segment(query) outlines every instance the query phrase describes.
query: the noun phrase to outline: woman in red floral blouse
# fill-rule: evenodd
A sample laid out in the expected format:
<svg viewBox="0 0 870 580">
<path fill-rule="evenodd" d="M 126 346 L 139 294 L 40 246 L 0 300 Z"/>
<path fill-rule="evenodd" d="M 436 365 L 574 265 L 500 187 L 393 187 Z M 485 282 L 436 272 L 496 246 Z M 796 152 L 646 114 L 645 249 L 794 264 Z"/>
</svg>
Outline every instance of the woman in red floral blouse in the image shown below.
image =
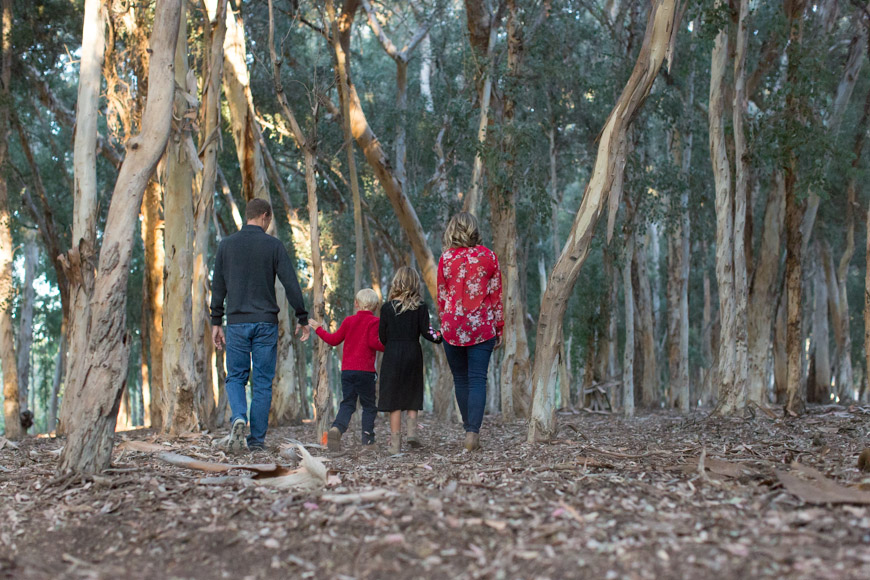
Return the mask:
<svg viewBox="0 0 870 580">
<path fill-rule="evenodd" d="M 446 356 L 453 376 L 456 396 L 466 433 L 465 446 L 469 451 L 479 448 L 479 431 L 482 423 L 486 401 L 486 383 L 488 366 L 493 349 L 501 345 L 503 324 L 502 283 L 498 260 L 494 252 L 482 245 L 477 219 L 471 214 L 463 211 L 453 217 L 446 228 L 443 241 L 444 251 L 439 261 L 437 299 Z"/>
</svg>

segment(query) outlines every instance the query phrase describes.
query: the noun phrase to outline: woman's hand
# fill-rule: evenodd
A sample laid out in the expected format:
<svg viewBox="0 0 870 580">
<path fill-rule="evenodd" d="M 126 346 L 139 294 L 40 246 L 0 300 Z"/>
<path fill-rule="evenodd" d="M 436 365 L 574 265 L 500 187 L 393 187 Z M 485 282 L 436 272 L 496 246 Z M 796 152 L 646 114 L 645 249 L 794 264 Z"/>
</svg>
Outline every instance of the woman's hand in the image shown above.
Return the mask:
<svg viewBox="0 0 870 580">
<path fill-rule="evenodd" d="M 495 349 L 496 349 L 500 348 L 503 344 L 503 336 L 500 334 L 496 336 L 496 342 L 494 348 Z"/>
</svg>

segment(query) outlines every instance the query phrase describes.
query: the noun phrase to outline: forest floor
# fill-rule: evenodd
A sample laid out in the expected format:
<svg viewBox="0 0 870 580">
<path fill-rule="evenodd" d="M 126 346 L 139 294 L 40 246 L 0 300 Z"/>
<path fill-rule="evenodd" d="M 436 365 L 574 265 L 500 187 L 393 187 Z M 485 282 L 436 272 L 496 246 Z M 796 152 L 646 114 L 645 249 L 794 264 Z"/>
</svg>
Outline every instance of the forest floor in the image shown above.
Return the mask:
<svg viewBox="0 0 870 580">
<path fill-rule="evenodd" d="M 329 488 L 314 493 L 271 488 L 246 477 L 202 480 L 207 474 L 162 462 L 155 453 L 136 451 L 125 440 L 147 441 L 197 459 L 227 463 L 287 462 L 288 440 L 312 441 L 312 426 L 270 429 L 268 450 L 229 458 L 212 446 L 210 434 L 168 440 L 143 430 L 118 434 L 112 471 L 85 481 L 54 481 L 60 439 L 30 438 L 13 447 L 0 440 L 0 578 L 61 579 L 375 578 L 726 578 L 870 578 L 870 491 L 870 476 L 857 470 L 858 453 L 870 443 L 870 407 L 815 407 L 799 419 L 766 416 L 726 420 L 659 412 L 631 419 L 587 413 L 561 414 L 559 437 L 548 444 L 527 445 L 525 424 L 487 417 L 482 434 L 483 449 L 470 454 L 461 449 L 462 429 L 420 416 L 424 448 L 388 456 L 384 421 L 379 417 L 377 448 L 363 451 L 354 434 L 346 434 L 340 454 L 309 447 L 330 468 Z"/>
</svg>

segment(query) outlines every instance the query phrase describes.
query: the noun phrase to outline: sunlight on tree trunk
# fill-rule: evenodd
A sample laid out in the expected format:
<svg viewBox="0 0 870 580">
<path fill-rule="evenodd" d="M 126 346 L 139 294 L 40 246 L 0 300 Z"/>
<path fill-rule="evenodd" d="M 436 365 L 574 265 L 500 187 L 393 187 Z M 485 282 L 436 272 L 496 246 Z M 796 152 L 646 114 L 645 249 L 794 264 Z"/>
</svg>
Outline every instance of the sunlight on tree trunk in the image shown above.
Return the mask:
<svg viewBox="0 0 870 580">
<path fill-rule="evenodd" d="M 75 121 L 74 156 L 74 198 L 72 244 L 63 262 L 70 283 L 69 334 L 67 352 L 71 361 L 79 361 L 87 356 L 90 315 L 89 308 L 94 286 L 94 268 L 96 260 L 97 185 L 96 166 L 96 153 L 98 114 L 105 47 L 105 12 L 107 8 L 104 0 L 86 0 L 85 7 L 78 93 Z M 71 374 L 74 364 L 68 363 L 66 367 L 65 391 L 60 411 L 59 431 L 66 432 L 68 423 L 74 419 L 67 413 L 75 406 L 65 401 L 78 396 L 76 384 Z"/>
<path fill-rule="evenodd" d="M 142 346 L 147 349 L 149 359 L 150 413 L 151 426 L 160 433 L 169 423 L 169 397 L 164 387 L 163 376 L 163 330 L 165 250 L 164 241 L 164 224 L 161 214 L 163 193 L 162 186 L 155 180 L 151 180 L 146 188 L 142 206 L 141 233 L 144 248 L 143 301 L 143 326 L 147 326 L 147 344 Z"/>
</svg>

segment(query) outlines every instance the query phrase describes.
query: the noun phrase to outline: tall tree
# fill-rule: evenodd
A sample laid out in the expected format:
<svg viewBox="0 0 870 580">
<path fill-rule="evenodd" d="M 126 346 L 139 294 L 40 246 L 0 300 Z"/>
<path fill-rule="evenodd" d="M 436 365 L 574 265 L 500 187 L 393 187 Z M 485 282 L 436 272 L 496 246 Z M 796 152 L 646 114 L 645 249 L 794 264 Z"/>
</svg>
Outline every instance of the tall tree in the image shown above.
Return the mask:
<svg viewBox="0 0 870 580">
<path fill-rule="evenodd" d="M 0 5 L 0 53 L 0 124 L 0 169 L 4 169 L 0 173 L 0 361 L 3 371 L 4 416 L 5 420 L 6 437 L 10 439 L 18 439 L 24 434 L 19 421 L 19 389 L 13 325 L 13 302 L 14 292 L 12 271 L 13 267 L 12 215 L 10 209 L 8 195 L 8 188 L 5 175 L 5 166 L 8 160 L 10 125 L 12 46 L 12 0 L 1 0 Z"/>
<path fill-rule="evenodd" d="M 196 399 L 201 392 L 195 366 L 192 289 L 194 216 L 193 211 L 193 183 L 195 171 L 201 168 L 192 136 L 193 124 L 197 117 L 197 105 L 195 79 L 188 66 L 187 23 L 187 1 L 182 0 L 180 26 L 175 54 L 174 73 L 176 88 L 172 113 L 172 131 L 166 151 L 163 175 L 165 212 L 164 240 L 167 263 L 164 291 L 163 340 L 163 381 L 170 395 L 170 422 L 163 425 L 164 431 L 179 434 L 196 429 L 200 421 L 207 421 L 207 417 L 198 417 Z"/>
<path fill-rule="evenodd" d="M 94 272 L 97 252 L 96 248 L 97 196 L 96 155 L 98 115 L 101 85 L 101 75 L 105 52 L 106 0 L 86 0 L 85 5 L 78 94 L 76 105 L 74 151 L 74 199 L 72 238 L 71 247 L 63 261 L 70 287 L 70 299 L 67 356 L 70 361 L 83 361 L 88 348 L 90 315 L 89 308 L 94 286 Z M 67 413 L 73 409 L 73 405 L 61 404 L 59 430 L 66 431 L 68 424 L 76 420 Z M 69 394 L 74 383 L 72 373 L 73 364 L 67 364 L 65 384 L 67 389 L 65 394 Z"/>
<path fill-rule="evenodd" d="M 646 99 L 662 64 L 669 54 L 679 17 L 675 0 L 655 0 L 650 8 L 644 39 L 633 70 L 600 135 L 596 158 L 592 172 L 566 243 L 551 273 L 538 322 L 535 362 L 532 372 L 533 404 L 528 436 L 530 442 L 550 437 L 555 433 L 556 425 L 554 410 L 557 358 L 562 337 L 563 322 L 568 300 L 589 252 L 591 240 L 600 215 L 609 199 L 612 216 L 620 202 L 626 154 L 627 131 Z"/>
<path fill-rule="evenodd" d="M 61 455 L 59 468 L 63 472 L 93 473 L 106 468 L 110 463 L 113 444 L 113 431 L 123 388 L 126 384 L 130 347 L 126 331 L 126 293 L 135 224 L 145 189 L 166 146 L 170 134 L 175 83 L 173 67 L 181 13 L 181 0 L 162 0 L 156 5 L 151 42 L 152 53 L 149 70 L 148 97 L 139 134 L 130 138 L 127 143 L 127 153 L 117 178 L 107 219 L 93 295 L 90 305 L 90 321 L 87 350 L 72 360 L 64 403 L 68 420 L 68 438 Z"/>
</svg>

